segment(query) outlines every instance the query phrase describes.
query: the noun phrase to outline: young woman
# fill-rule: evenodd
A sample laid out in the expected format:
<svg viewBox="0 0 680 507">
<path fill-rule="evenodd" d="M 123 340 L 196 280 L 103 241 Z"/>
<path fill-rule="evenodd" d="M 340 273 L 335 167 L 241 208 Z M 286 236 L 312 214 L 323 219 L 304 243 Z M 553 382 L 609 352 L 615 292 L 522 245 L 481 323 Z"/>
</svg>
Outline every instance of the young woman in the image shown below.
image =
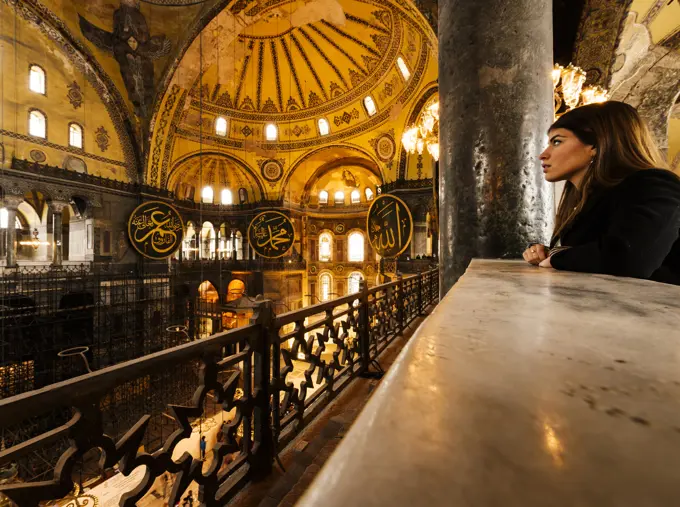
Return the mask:
<svg viewBox="0 0 680 507">
<path fill-rule="evenodd" d="M 540 156 L 546 180 L 550 182 L 566 181 L 550 246 L 532 244 L 523 254 L 525 260 L 531 264 L 563 270 L 598 273 L 641 278 L 680 285 L 680 178 L 667 170 L 646 126 L 633 107 L 621 102 L 611 101 L 577 108 L 561 116 L 549 129 L 549 145 Z"/>
</svg>

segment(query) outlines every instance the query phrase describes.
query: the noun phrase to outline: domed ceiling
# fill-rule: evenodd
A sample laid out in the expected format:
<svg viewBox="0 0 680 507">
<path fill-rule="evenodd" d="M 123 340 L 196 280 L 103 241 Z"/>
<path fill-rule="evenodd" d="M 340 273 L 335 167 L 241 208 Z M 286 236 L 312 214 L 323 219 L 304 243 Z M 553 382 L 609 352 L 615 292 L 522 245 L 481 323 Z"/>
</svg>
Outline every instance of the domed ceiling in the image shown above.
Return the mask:
<svg viewBox="0 0 680 507">
<path fill-rule="evenodd" d="M 148 183 L 169 188 L 168 175 L 174 161 L 206 149 L 223 152 L 240 161 L 256 175 L 269 199 L 287 195 L 283 185 L 291 179 L 286 175 L 312 150 L 342 144 L 355 147 L 365 154 L 367 164 L 378 166 L 388 182 L 397 178 L 401 134 L 414 106 L 425 91 L 435 85 L 437 76 L 436 40 L 426 21 L 410 3 L 387 0 L 323 0 L 279 2 L 256 3 L 238 19 L 224 10 L 210 23 L 185 54 L 161 106 L 155 129 L 147 178 Z M 227 119 L 228 127 L 224 136 L 215 132 L 215 122 L 220 117 Z M 265 127 L 271 123 L 277 126 L 277 139 L 265 139 Z M 369 95 L 375 106 L 373 111 L 364 101 Z M 320 129 L 319 120 L 327 122 L 328 133 Z M 282 170 L 274 172 L 272 162 L 276 162 Z"/>
</svg>

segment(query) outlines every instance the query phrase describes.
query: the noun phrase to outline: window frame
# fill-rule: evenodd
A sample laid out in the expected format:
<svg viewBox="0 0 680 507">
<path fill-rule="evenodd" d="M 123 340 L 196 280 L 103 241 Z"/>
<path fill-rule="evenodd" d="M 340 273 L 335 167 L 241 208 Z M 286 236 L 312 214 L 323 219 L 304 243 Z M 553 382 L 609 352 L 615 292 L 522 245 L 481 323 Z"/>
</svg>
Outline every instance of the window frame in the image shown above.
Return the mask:
<svg viewBox="0 0 680 507">
<path fill-rule="evenodd" d="M 324 231 L 318 235 L 318 240 L 317 250 L 318 258 L 319 262 L 333 262 L 333 247 L 335 242 L 332 234 L 328 231 Z M 322 244 L 322 238 L 327 238 L 329 239 L 328 244 L 328 252 L 327 259 L 322 257 L 322 252 L 321 248 Z"/>
<path fill-rule="evenodd" d="M 35 93 L 47 97 L 47 74 L 45 69 L 41 65 L 34 63 L 30 63 L 28 71 L 28 89 L 31 93 Z M 43 92 L 34 91 L 31 87 L 31 72 L 34 66 L 41 70 L 43 79 Z"/>
<path fill-rule="evenodd" d="M 347 293 L 346 295 L 356 294 L 360 292 L 360 281 L 365 281 L 366 279 L 365 275 L 360 271 L 353 271 L 348 275 L 347 280 Z M 359 283 L 357 285 L 357 290 L 354 292 L 350 292 L 351 282 L 351 281 L 354 276 L 354 275 L 358 275 L 359 279 Z"/>
<path fill-rule="evenodd" d="M 48 138 L 48 119 L 46 114 L 41 110 L 37 108 L 30 108 L 28 111 L 28 124 L 27 129 L 28 135 L 36 139 L 40 139 L 47 140 Z M 34 112 L 38 112 L 43 116 L 44 122 L 44 136 L 39 136 L 31 133 L 31 114 Z"/>
<path fill-rule="evenodd" d="M 361 193 L 359 189 L 353 189 L 350 193 L 350 203 L 353 204 L 360 204 L 361 202 Z M 355 199 L 355 195 L 356 197 L 356 202 Z"/>
<path fill-rule="evenodd" d="M 223 188 L 220 193 L 220 204 L 223 205 L 233 205 L 234 203 L 233 196 L 233 192 L 228 188 Z M 231 202 L 226 203 L 224 202 L 224 198 L 225 192 L 227 192 L 229 196 L 229 201 Z"/>
<path fill-rule="evenodd" d="M 324 190 L 319 191 L 318 197 L 319 203 L 320 204 L 322 204 L 327 205 L 329 202 L 329 195 L 328 191 L 324 189 Z M 323 202 L 321 199 L 321 194 L 324 193 L 325 195 L 325 199 Z"/>
<path fill-rule="evenodd" d="M 229 125 L 228 119 L 224 116 L 220 115 L 215 119 L 214 126 L 214 133 L 216 136 L 223 137 L 228 137 Z M 219 133 L 218 130 L 217 125 L 220 120 L 224 120 L 225 124 L 224 134 Z"/>
<path fill-rule="evenodd" d="M 370 187 L 366 187 L 364 191 L 364 194 L 367 202 L 368 202 L 372 201 L 375 197 L 375 193 Z M 368 194 L 368 193 L 370 192 L 370 198 Z"/>
<path fill-rule="evenodd" d="M 378 111 L 377 105 L 375 102 L 374 98 L 369 94 L 370 95 L 366 95 L 362 101 L 363 106 L 365 110 L 369 117 L 372 117 L 376 115 Z M 370 100 L 373 105 L 374 111 L 375 112 L 371 113 L 367 105 L 367 100 Z"/>
<path fill-rule="evenodd" d="M 347 236 L 347 262 L 365 262 L 366 258 L 366 237 L 362 230 L 354 230 L 349 232 Z M 360 235 L 361 239 L 361 260 L 354 260 L 352 257 L 352 238 Z"/>
<path fill-rule="evenodd" d="M 344 205 L 345 203 L 345 195 L 344 191 L 339 190 L 335 192 L 334 193 L 334 197 L 333 204 L 336 205 Z M 341 201 L 338 201 L 338 198 L 337 198 L 339 194 L 343 194 L 341 195 L 343 196 Z"/>
<path fill-rule="evenodd" d="M 413 74 L 412 74 L 411 70 L 406 62 L 406 60 L 400 55 L 399 55 L 396 61 L 396 65 L 404 81 L 409 81 Z M 400 61 L 403 65 L 405 69 L 408 74 L 408 76 L 404 76 L 404 71 L 399 64 Z"/>
<path fill-rule="evenodd" d="M 330 123 L 324 116 L 323 118 L 319 118 L 317 121 L 317 127 L 319 135 L 320 136 L 324 136 L 324 137 L 330 134 Z M 321 122 L 324 122 L 326 126 L 327 131 L 324 135 L 321 130 Z"/>
<path fill-rule="evenodd" d="M 77 122 L 69 122 L 68 127 L 68 145 L 69 147 L 84 151 L 84 129 L 82 125 Z M 76 146 L 71 143 L 71 126 L 77 126 L 80 130 L 80 136 L 81 146 Z"/>
<path fill-rule="evenodd" d="M 278 141 L 278 126 L 274 123 L 266 123 L 265 126 L 264 131 L 265 141 L 270 142 L 274 142 Z M 274 137 L 270 139 L 268 132 L 269 127 L 273 127 L 275 129 L 275 133 Z"/>
<path fill-rule="evenodd" d="M 319 277 L 318 290 L 318 298 L 320 302 L 326 302 L 331 300 L 333 298 L 331 297 L 333 290 L 333 276 L 329 271 L 325 271 L 320 273 Z M 324 285 L 323 280 L 328 279 L 328 296 L 325 300 L 323 297 L 323 289 Z"/>
<path fill-rule="evenodd" d="M 200 198 L 200 202 L 208 204 L 214 204 L 214 190 L 211 185 L 206 185 L 201 189 Z M 206 189 L 210 189 L 211 193 L 211 197 L 210 201 L 206 201 L 206 199 L 204 193 Z"/>
</svg>

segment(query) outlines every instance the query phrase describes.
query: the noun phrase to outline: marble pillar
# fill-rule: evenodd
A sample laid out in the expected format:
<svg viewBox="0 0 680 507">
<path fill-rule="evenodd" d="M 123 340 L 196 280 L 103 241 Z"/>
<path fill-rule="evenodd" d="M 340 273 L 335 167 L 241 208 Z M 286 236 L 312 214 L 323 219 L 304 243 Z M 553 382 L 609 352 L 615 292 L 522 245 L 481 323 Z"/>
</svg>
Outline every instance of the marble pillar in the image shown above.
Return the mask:
<svg viewBox="0 0 680 507">
<path fill-rule="evenodd" d="M 8 226 L 6 230 L 6 267 L 12 268 L 17 266 L 17 249 L 18 245 L 17 241 L 16 222 L 18 207 L 23 201 L 23 197 L 13 196 L 5 196 L 3 206 L 7 209 L 8 215 Z"/>
<path fill-rule="evenodd" d="M 61 266 L 63 263 L 63 240 L 62 217 L 62 213 L 64 209 L 69 203 L 57 202 L 53 201 L 50 205 L 52 210 L 53 224 L 53 255 L 52 264 L 55 266 Z"/>
<path fill-rule="evenodd" d="M 440 201 L 440 290 L 442 297 L 460 277 L 473 257 L 490 258 L 519 258 L 529 242 L 548 241 L 553 222 L 553 191 L 544 180 L 538 157 L 547 142 L 546 132 L 553 119 L 553 100 L 551 74 L 553 62 L 552 37 L 552 2 L 547 0 L 439 0 L 439 70 L 440 126 L 439 197 Z"/>
</svg>

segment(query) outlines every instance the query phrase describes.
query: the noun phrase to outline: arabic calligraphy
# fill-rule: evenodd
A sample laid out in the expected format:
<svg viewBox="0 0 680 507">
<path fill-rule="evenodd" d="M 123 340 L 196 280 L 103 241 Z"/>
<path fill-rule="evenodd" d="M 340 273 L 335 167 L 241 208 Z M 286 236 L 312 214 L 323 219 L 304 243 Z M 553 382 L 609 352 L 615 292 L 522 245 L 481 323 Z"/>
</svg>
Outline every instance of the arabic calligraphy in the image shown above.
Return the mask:
<svg viewBox="0 0 680 507">
<path fill-rule="evenodd" d="M 181 217 L 174 207 L 159 201 L 151 201 L 138 206 L 131 215 L 128 222 L 128 236 L 133 246 L 140 254 L 152 259 L 163 259 L 169 257 L 180 247 L 183 236 L 183 223 Z"/>
<path fill-rule="evenodd" d="M 372 204 L 367 215 L 367 229 L 372 246 L 380 256 L 389 258 L 398 256 L 407 248 L 412 238 L 413 226 L 411 214 L 406 204 L 399 198 L 389 194 L 379 196 Z"/>
<path fill-rule="evenodd" d="M 289 251 L 293 244 L 295 236 L 294 228 L 292 223 L 288 217 L 281 213 L 276 211 L 266 211 L 256 216 L 251 222 L 249 227 L 248 234 L 250 244 L 258 255 L 268 258 L 277 258 L 283 256 Z"/>
</svg>

